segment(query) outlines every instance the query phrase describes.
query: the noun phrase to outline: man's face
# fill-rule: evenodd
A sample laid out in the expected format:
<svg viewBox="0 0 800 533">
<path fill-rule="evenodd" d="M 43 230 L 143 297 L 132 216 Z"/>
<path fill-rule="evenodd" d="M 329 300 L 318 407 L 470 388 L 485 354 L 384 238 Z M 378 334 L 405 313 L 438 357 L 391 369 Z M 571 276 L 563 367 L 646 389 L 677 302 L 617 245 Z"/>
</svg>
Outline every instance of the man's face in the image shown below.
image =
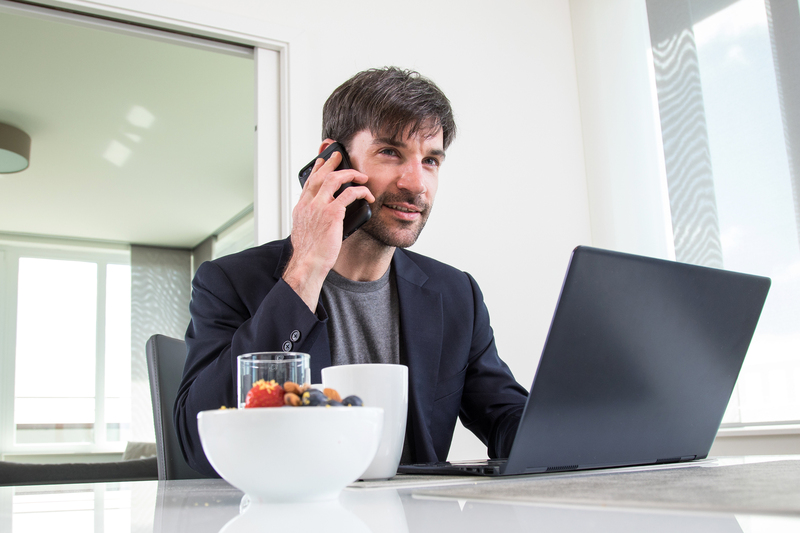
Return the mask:
<svg viewBox="0 0 800 533">
<path fill-rule="evenodd" d="M 348 153 L 355 168 L 369 177 L 366 185 L 377 199 L 371 206 L 373 217 L 360 229 L 384 245 L 405 248 L 414 244 L 428 219 L 438 187 L 438 171 L 444 160 L 443 137 L 441 130 L 434 135 L 427 137 L 420 135 L 408 136 L 398 139 L 375 137 L 371 132 L 364 130 L 355 135 L 349 144 Z"/>
</svg>

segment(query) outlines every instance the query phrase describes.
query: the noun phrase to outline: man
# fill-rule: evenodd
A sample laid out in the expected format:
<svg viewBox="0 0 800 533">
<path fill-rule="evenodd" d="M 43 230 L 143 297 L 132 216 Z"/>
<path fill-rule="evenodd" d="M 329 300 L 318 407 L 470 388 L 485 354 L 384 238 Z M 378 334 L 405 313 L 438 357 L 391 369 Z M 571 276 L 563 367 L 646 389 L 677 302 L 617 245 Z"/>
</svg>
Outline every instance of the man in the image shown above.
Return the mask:
<svg viewBox="0 0 800 533">
<path fill-rule="evenodd" d="M 437 189 L 439 169 L 456 131 L 449 101 L 433 83 L 414 72 L 387 67 L 359 73 L 334 91 L 323 108 L 323 141 L 320 152 L 336 140 L 345 146 L 354 169 L 338 170 L 342 155 L 335 152 L 327 162 L 318 158 L 294 210 L 292 237 L 202 264 L 194 278 L 190 324 L 186 334 L 188 356 L 175 407 L 175 424 L 188 464 L 203 474 L 215 474 L 201 449 L 196 420 L 197 412 L 236 404 L 236 355 L 260 351 L 297 351 L 311 354 L 311 382 L 320 383 L 320 369 L 333 364 L 376 362 L 406 364 L 409 369 L 409 410 L 403 462 L 442 462 L 447 456 L 457 417 L 487 445 L 490 457 L 507 457 L 527 395 L 498 356 L 483 297 L 473 277 L 435 260 L 404 250 L 416 241 L 431 211 Z M 360 198 L 368 201 L 373 215 L 363 227 L 342 241 L 345 206 Z M 343 184 L 352 182 L 351 186 L 333 198 Z"/>
</svg>

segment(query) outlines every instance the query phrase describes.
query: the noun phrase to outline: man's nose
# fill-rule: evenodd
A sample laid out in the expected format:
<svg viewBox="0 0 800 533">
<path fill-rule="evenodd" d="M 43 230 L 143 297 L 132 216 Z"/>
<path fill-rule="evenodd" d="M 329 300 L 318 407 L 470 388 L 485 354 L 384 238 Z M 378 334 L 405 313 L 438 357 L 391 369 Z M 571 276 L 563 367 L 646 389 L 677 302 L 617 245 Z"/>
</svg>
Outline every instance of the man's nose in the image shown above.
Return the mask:
<svg viewBox="0 0 800 533">
<path fill-rule="evenodd" d="M 397 183 L 398 188 L 408 191 L 415 195 L 420 195 L 426 192 L 427 188 L 425 183 L 425 179 L 423 165 L 418 161 L 408 161 L 402 168 L 402 173 Z"/>
</svg>

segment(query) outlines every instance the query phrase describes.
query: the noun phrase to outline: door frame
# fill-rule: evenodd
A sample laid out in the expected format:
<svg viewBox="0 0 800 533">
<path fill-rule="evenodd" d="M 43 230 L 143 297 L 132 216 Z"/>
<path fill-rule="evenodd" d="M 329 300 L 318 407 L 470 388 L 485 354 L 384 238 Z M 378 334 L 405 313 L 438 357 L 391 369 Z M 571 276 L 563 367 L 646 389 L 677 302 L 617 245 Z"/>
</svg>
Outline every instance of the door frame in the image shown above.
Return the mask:
<svg viewBox="0 0 800 533">
<path fill-rule="evenodd" d="M 180 40 L 183 35 L 188 42 L 194 38 L 206 39 L 218 43 L 220 48 L 242 46 L 253 49 L 256 86 L 256 114 L 254 182 L 255 240 L 257 245 L 287 236 L 291 229 L 290 130 L 290 54 L 291 42 L 300 31 L 294 29 L 226 14 L 165 0 L 121 0 L 112 5 L 82 0 L 41 0 L 35 3 L 13 0 L 0 0 L 0 11 L 38 16 L 81 25 L 119 27 L 119 22 L 126 25 L 125 32 L 146 34 L 150 37 L 157 32 L 170 32 L 170 38 Z"/>
</svg>

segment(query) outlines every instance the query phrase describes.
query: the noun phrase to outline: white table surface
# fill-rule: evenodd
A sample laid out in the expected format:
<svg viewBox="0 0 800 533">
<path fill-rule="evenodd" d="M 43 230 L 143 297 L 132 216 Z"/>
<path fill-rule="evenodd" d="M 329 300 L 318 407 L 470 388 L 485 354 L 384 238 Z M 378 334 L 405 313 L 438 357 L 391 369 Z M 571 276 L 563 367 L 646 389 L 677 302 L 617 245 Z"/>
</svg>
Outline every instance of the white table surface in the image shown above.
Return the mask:
<svg viewBox="0 0 800 533">
<path fill-rule="evenodd" d="M 518 531 L 553 532 L 700 532 L 707 533 L 800 532 L 800 516 L 635 508 L 620 506 L 579 506 L 555 502 L 507 502 L 476 499 L 466 500 L 426 496 L 432 489 L 460 484 L 496 483 L 490 479 L 464 478 L 440 478 L 435 481 L 417 481 L 406 478 L 384 483 L 356 484 L 344 490 L 338 500 L 323 503 L 297 504 L 248 505 L 244 494 L 221 480 L 150 481 L 138 482 L 0 487 L 0 531 L 11 533 L 56 531 L 60 533 L 81 532 L 181 533 L 279 531 L 297 532 L 400 533 L 506 533 Z M 721 458 L 713 464 L 725 465 L 779 458 Z"/>
</svg>

